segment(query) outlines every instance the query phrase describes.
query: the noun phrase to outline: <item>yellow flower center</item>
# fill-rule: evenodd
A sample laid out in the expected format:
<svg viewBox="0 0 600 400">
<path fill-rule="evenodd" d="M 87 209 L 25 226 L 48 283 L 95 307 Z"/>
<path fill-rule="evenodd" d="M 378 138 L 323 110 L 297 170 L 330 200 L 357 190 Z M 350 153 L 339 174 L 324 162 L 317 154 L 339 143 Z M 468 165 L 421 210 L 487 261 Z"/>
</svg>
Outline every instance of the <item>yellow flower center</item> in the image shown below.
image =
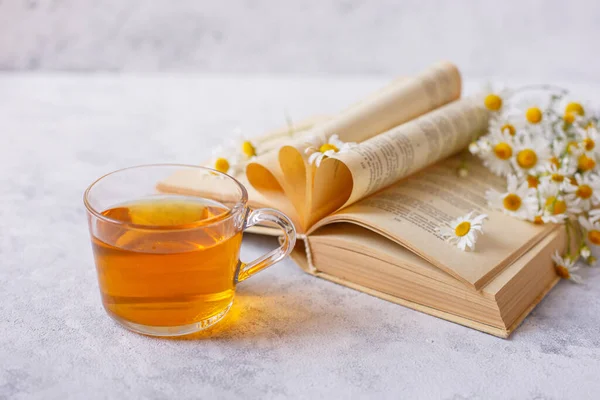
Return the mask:
<svg viewBox="0 0 600 400">
<path fill-rule="evenodd" d="M 494 152 L 496 156 L 500 159 L 505 160 L 509 159 L 512 155 L 512 147 L 508 144 L 504 142 L 503 142 L 496 144 L 494 147 Z"/>
<path fill-rule="evenodd" d="M 327 151 L 332 150 L 335 152 L 338 152 L 339 150 L 336 146 L 330 143 L 325 143 L 327 144 L 323 144 L 319 149 L 319 152 L 324 153 Z"/>
<path fill-rule="evenodd" d="M 537 188 L 539 183 L 539 181 L 537 177 L 530 175 L 527 176 L 528 187 L 531 188 Z"/>
<path fill-rule="evenodd" d="M 557 157 L 551 157 L 549 161 L 558 168 L 560 167 L 560 163 Z"/>
<path fill-rule="evenodd" d="M 600 245 L 600 231 L 596 230 L 590 230 L 588 233 L 588 240 L 595 245 Z"/>
<path fill-rule="evenodd" d="M 555 196 L 552 196 L 547 198 L 545 205 L 546 209 L 552 212 L 554 216 L 555 215 L 558 215 L 563 213 L 566 211 L 567 207 L 566 203 L 562 200 L 558 200 Z"/>
<path fill-rule="evenodd" d="M 527 121 L 533 124 L 535 124 L 539 123 L 542 119 L 542 111 L 537 107 L 532 107 L 526 110 L 526 117 Z"/>
<path fill-rule="evenodd" d="M 502 106 L 503 102 L 501 97 L 496 94 L 490 94 L 485 97 L 484 102 L 486 108 L 492 111 L 499 111 Z"/>
<path fill-rule="evenodd" d="M 591 158 L 584 154 L 582 154 L 578 159 L 578 168 L 582 171 L 588 171 L 594 168 L 596 164 L 596 162 Z"/>
<path fill-rule="evenodd" d="M 504 124 L 501 128 L 501 131 L 504 132 L 507 130 L 511 136 L 515 136 L 516 132 L 516 131 L 515 127 L 511 124 L 507 123 L 508 124 Z"/>
<path fill-rule="evenodd" d="M 565 266 L 561 265 L 556 265 L 555 268 L 556 272 L 558 276 L 564 279 L 569 279 L 570 277 L 570 275 L 569 271 Z"/>
<path fill-rule="evenodd" d="M 584 146 L 587 151 L 590 151 L 594 149 L 595 147 L 595 141 L 590 138 L 585 138 L 583 141 Z"/>
<path fill-rule="evenodd" d="M 564 122 L 569 123 L 567 124 L 572 124 L 575 120 L 575 114 L 571 112 L 566 112 L 563 117 Z"/>
<path fill-rule="evenodd" d="M 503 204 L 504 208 L 510 211 L 517 211 L 521 206 L 522 202 L 521 198 L 517 195 L 511 193 L 504 197 L 503 202 Z"/>
<path fill-rule="evenodd" d="M 533 223 L 537 225 L 543 225 L 544 223 L 544 222 L 541 216 L 538 215 L 534 217 Z"/>
<path fill-rule="evenodd" d="M 224 173 L 228 172 L 230 165 L 227 159 L 223 158 L 219 158 L 215 161 L 214 168 L 218 171 Z"/>
<path fill-rule="evenodd" d="M 525 169 L 529 169 L 533 167 L 537 164 L 537 154 L 531 149 L 525 149 L 520 151 L 517 155 L 517 162 L 520 167 Z"/>
<path fill-rule="evenodd" d="M 556 173 L 555 173 L 551 175 L 551 180 L 555 182 L 559 183 L 563 182 L 564 178 L 564 176 L 560 174 Z"/>
<path fill-rule="evenodd" d="M 585 129 L 593 128 L 595 125 L 593 121 L 589 121 L 587 125 L 586 124 Z"/>
<path fill-rule="evenodd" d="M 256 156 L 256 150 L 255 148 L 250 141 L 244 141 L 242 144 L 242 152 L 249 158 L 255 156 Z"/>
<path fill-rule="evenodd" d="M 571 102 L 569 103 L 568 103 L 565 109 L 565 113 L 570 113 L 577 114 L 581 116 L 585 115 L 584 114 L 584 110 L 583 106 L 579 103 L 575 102 Z"/>
<path fill-rule="evenodd" d="M 462 237 L 469 233 L 471 226 L 470 222 L 467 221 L 463 221 L 455 227 L 455 233 L 458 237 Z"/>
<path fill-rule="evenodd" d="M 576 193 L 577 196 L 583 199 L 588 199 L 592 196 L 593 192 L 592 188 L 588 185 L 585 184 L 578 186 Z"/>
</svg>

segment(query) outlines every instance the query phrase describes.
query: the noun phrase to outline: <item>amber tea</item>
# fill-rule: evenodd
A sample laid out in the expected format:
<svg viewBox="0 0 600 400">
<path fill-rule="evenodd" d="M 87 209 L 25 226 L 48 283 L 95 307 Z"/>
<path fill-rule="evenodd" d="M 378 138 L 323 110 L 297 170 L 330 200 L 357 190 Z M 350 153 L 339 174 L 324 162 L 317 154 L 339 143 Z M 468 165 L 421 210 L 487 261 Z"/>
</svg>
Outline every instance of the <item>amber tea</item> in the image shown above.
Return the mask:
<svg viewBox="0 0 600 400">
<path fill-rule="evenodd" d="M 234 276 L 238 261 L 242 232 L 229 224 L 214 224 L 229 211 L 227 207 L 214 201 L 202 198 L 177 196 L 153 198 L 120 204 L 100 213 L 106 217 L 126 224 L 104 223 L 92 240 L 103 303 L 107 311 L 117 317 L 136 324 L 167 327 L 185 325 L 217 317 L 227 311 L 234 297 Z"/>
</svg>

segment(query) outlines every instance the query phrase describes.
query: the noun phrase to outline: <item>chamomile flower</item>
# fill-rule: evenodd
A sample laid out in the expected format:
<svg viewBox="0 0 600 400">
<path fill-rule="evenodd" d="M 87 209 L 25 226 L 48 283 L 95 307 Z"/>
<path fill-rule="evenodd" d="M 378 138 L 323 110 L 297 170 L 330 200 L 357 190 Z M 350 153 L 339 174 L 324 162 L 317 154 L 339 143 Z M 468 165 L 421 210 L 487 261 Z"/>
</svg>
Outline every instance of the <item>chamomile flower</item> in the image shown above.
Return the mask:
<svg viewBox="0 0 600 400">
<path fill-rule="evenodd" d="M 512 172 L 511 160 L 515 152 L 515 145 L 514 138 L 508 133 L 503 132 L 499 130 L 492 130 L 485 139 L 478 140 L 479 155 L 482 159 L 485 166 L 489 168 L 495 175 L 504 176 Z"/>
<path fill-rule="evenodd" d="M 576 115 L 581 117 L 585 116 L 586 112 L 587 104 L 585 108 L 583 103 L 568 97 L 566 97 L 561 100 L 559 104 L 559 109 L 556 111 L 560 114 L 571 114 Z"/>
<path fill-rule="evenodd" d="M 494 93 L 490 93 L 485 96 L 484 100 L 484 104 L 487 109 L 491 111 L 498 112 L 502 109 L 503 104 L 503 100 L 501 96 L 498 94 Z"/>
<path fill-rule="evenodd" d="M 577 157 L 577 169 L 581 172 L 586 173 L 584 172 L 589 172 L 595 169 L 597 165 L 596 155 L 592 152 L 581 152 Z"/>
<path fill-rule="evenodd" d="M 600 154 L 600 133 L 597 127 L 593 126 L 590 126 L 585 128 L 579 128 L 578 132 L 581 137 L 580 145 L 581 149 L 589 154 L 593 154 L 597 158 Z"/>
<path fill-rule="evenodd" d="M 487 215 L 483 214 L 477 215 L 473 212 L 470 212 L 466 215 L 458 218 L 450 222 L 449 226 L 446 226 L 438 228 L 439 234 L 448 242 L 458 247 L 462 251 L 474 250 L 479 235 L 483 233 L 482 227 L 484 222 L 487 218 Z"/>
<path fill-rule="evenodd" d="M 538 192 L 543 213 L 542 218 L 543 222 L 561 223 L 567 219 L 569 214 L 578 214 L 582 211 L 577 205 L 575 200 L 570 196 L 565 195 L 565 194 L 560 187 L 549 182 L 542 182 L 538 187 Z"/>
<path fill-rule="evenodd" d="M 544 118 L 544 114 L 543 110 L 545 109 L 547 104 L 541 98 L 537 97 L 527 97 L 520 99 L 517 105 L 518 109 L 521 113 L 520 118 L 523 123 L 530 126 L 536 126 L 542 122 Z"/>
<path fill-rule="evenodd" d="M 536 212 L 530 215 L 528 220 L 536 225 L 541 225 L 545 224 L 545 222 L 543 218 L 544 213 L 543 210 L 537 210 Z"/>
<path fill-rule="evenodd" d="M 579 222 L 581 226 L 585 232 L 587 242 L 595 246 L 600 246 L 600 222 L 591 220 L 582 216 L 579 217 Z"/>
<path fill-rule="evenodd" d="M 239 171 L 239 166 L 238 159 L 235 155 L 235 151 L 233 148 L 224 146 L 217 146 L 213 151 L 211 161 L 207 166 L 223 173 L 227 173 L 231 175 L 236 175 Z"/>
<path fill-rule="evenodd" d="M 309 164 L 314 164 L 319 167 L 324 158 L 333 156 L 335 154 L 339 154 L 347 152 L 351 149 L 356 147 L 356 143 L 350 142 L 347 143 L 340 140 L 337 134 L 330 136 L 326 142 L 320 141 L 318 138 L 313 140 L 305 150 L 305 153 L 310 155 L 308 159 Z"/>
<path fill-rule="evenodd" d="M 516 176 L 512 175 L 508 175 L 507 180 L 507 192 L 501 193 L 494 190 L 488 190 L 486 193 L 486 198 L 490 207 L 503 211 L 506 214 L 521 219 L 529 219 L 537 209 L 537 201 L 535 197 L 535 189 L 531 188 L 526 180 L 519 182 Z"/>
<path fill-rule="evenodd" d="M 483 101 L 484 105 L 489 111 L 497 113 L 502 112 L 504 104 L 504 99 L 507 93 L 504 89 L 498 88 L 494 88 L 491 84 L 487 83 L 483 88 Z"/>
<path fill-rule="evenodd" d="M 569 178 L 575 171 L 575 167 L 568 163 L 565 163 L 558 168 L 555 163 L 551 162 L 545 166 L 542 173 L 543 175 L 541 179 L 542 181 L 546 181 L 559 186 L 564 186 L 565 184 L 569 184 Z"/>
<path fill-rule="evenodd" d="M 532 174 L 544 170 L 550 161 L 552 156 L 549 143 L 543 137 L 539 136 L 524 135 L 519 143 L 515 147 L 515 152 L 514 156 L 511 160 L 515 169 L 523 175 Z"/>
<path fill-rule="evenodd" d="M 576 283 L 581 283 L 583 282 L 582 278 L 578 275 L 573 273 L 579 269 L 579 267 L 575 265 L 575 260 L 567 257 L 561 257 L 557 250 L 552 256 L 552 258 L 555 264 L 555 270 L 558 276 L 564 279 L 570 280 Z"/>
<path fill-rule="evenodd" d="M 589 247 L 587 245 L 583 244 L 582 245 L 580 248 L 579 253 L 581 257 L 587 260 L 591 255 L 591 251 Z"/>
<path fill-rule="evenodd" d="M 490 131 L 494 132 L 498 131 L 507 134 L 514 137 L 522 127 L 522 124 L 516 116 L 512 113 L 504 113 L 496 115 L 490 118 L 489 127 Z"/>
<path fill-rule="evenodd" d="M 233 132 L 236 138 L 231 142 L 231 146 L 235 149 L 237 155 L 240 159 L 240 161 L 249 161 L 257 156 L 257 150 L 256 146 L 249 137 L 243 134 L 241 129 L 237 128 Z"/>
<path fill-rule="evenodd" d="M 224 144 L 217 147 L 213 150 L 211 160 L 208 166 L 221 172 L 233 175 L 237 175 L 242 172 L 247 163 L 255 158 L 257 151 L 256 147 L 249 138 L 242 134 L 241 130 L 238 128 L 233 131 L 234 138 L 227 140 Z"/>
<path fill-rule="evenodd" d="M 563 189 L 577 202 L 577 205 L 584 211 L 590 210 L 591 207 L 600 204 L 600 177 L 595 174 L 587 174 L 583 175 L 578 173 L 574 175 L 574 183 L 567 186 Z"/>
<path fill-rule="evenodd" d="M 569 130 L 571 126 L 580 125 L 584 125 L 587 119 L 586 116 L 586 110 L 587 106 L 584 106 L 581 102 L 575 101 L 567 98 L 563 98 L 562 102 L 559 102 L 558 109 L 555 109 L 556 114 L 558 114 L 565 124 L 564 129 Z"/>
</svg>

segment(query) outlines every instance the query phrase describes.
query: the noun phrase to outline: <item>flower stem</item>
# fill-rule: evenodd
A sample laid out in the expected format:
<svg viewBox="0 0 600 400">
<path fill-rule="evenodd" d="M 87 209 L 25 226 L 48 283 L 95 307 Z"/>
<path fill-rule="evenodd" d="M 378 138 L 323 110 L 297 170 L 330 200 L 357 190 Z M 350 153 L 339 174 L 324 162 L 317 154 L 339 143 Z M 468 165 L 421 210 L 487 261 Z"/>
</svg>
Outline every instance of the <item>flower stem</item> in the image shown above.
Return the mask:
<svg viewBox="0 0 600 400">
<path fill-rule="evenodd" d="M 286 122 L 288 129 L 288 134 L 290 137 L 293 136 L 294 132 L 294 127 L 293 122 L 291 117 L 287 111 L 284 112 Z"/>
<path fill-rule="evenodd" d="M 567 219 L 565 223 L 566 235 L 567 242 L 566 247 L 566 255 L 567 257 L 571 257 L 571 236 L 570 227 L 571 223 L 569 219 Z"/>
</svg>

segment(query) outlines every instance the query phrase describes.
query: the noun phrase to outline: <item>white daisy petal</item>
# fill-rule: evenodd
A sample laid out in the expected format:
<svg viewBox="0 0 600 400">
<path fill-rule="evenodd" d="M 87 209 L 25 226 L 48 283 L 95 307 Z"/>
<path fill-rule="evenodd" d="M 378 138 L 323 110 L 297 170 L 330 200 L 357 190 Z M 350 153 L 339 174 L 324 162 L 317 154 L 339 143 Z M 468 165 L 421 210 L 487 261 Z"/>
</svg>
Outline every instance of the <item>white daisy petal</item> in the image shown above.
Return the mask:
<svg viewBox="0 0 600 400">
<path fill-rule="evenodd" d="M 316 166 L 319 167 L 324 157 L 324 154 L 320 154 L 316 157 L 315 162 Z"/>
<path fill-rule="evenodd" d="M 576 274 L 570 274 L 570 280 L 571 280 L 575 283 L 579 284 L 583 284 L 584 280 L 583 279 L 580 275 Z"/>
<path fill-rule="evenodd" d="M 308 162 L 312 164 L 313 163 L 315 162 L 317 158 L 321 156 L 321 153 L 317 152 L 316 152 L 312 154 L 311 154 L 308 159 Z"/>
</svg>

